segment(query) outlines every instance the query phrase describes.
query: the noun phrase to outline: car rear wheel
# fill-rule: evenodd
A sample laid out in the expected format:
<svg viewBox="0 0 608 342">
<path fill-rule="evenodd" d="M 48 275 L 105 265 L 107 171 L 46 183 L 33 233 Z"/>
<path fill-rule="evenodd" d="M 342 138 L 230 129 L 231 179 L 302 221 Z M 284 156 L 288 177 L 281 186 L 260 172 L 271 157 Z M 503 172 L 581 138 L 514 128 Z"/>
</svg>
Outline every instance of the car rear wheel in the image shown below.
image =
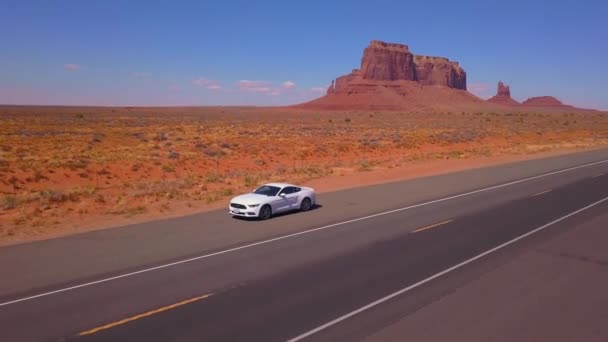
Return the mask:
<svg viewBox="0 0 608 342">
<path fill-rule="evenodd" d="M 305 212 L 306 211 L 310 210 L 312 206 L 312 201 L 308 198 L 304 198 L 301 203 L 300 210 Z"/>
<path fill-rule="evenodd" d="M 262 220 L 266 220 L 272 217 L 272 211 L 270 207 L 271 206 L 266 205 L 260 209 L 260 211 L 259 218 Z"/>
</svg>

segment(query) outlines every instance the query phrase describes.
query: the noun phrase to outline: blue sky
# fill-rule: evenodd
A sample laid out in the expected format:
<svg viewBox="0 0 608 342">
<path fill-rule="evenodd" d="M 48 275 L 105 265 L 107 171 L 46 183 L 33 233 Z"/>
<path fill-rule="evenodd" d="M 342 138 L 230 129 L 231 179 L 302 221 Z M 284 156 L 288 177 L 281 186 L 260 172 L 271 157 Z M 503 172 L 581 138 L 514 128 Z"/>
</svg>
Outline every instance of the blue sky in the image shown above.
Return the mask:
<svg viewBox="0 0 608 342">
<path fill-rule="evenodd" d="M 484 97 L 492 96 L 499 79 L 510 85 L 513 96 L 520 101 L 532 96 L 552 95 L 570 104 L 608 110 L 608 2 L 596 0 L 562 1 L 382 1 L 151 1 L 54 1 L 0 0 L 0 103 L 27 104 L 156 105 L 273 105 L 299 102 L 319 96 L 332 79 L 358 67 L 363 49 L 373 39 L 407 44 L 415 54 L 444 56 L 460 62 L 467 72 L 470 91 Z"/>
</svg>

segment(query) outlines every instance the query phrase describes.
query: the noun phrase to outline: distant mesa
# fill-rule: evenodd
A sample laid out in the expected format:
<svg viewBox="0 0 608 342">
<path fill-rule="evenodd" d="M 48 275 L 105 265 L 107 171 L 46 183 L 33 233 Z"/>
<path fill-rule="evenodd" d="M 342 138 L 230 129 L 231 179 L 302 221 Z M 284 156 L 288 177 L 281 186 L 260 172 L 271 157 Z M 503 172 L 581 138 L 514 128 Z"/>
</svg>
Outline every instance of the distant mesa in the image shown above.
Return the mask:
<svg viewBox="0 0 608 342">
<path fill-rule="evenodd" d="M 374 40 L 364 51 L 360 69 L 355 69 L 348 75 L 340 77 L 335 81 L 335 87 L 338 91 L 345 87 L 355 79 L 374 81 L 397 81 L 401 80 L 414 81 L 424 85 L 439 85 L 466 90 L 466 73 L 457 62 L 451 62 L 447 58 L 415 55 L 410 52 L 407 45 L 390 43 Z"/>
<path fill-rule="evenodd" d="M 526 100 L 521 104 L 527 106 L 544 107 L 573 107 L 564 104 L 560 101 L 554 97 L 550 96 L 542 96 L 538 97 L 532 97 Z"/>
<path fill-rule="evenodd" d="M 498 84 L 497 90 L 497 94 L 493 97 L 487 100 L 490 102 L 503 105 L 507 105 L 512 106 L 519 105 L 520 103 L 511 98 L 510 89 L 509 85 L 505 85 L 502 81 L 499 81 Z"/>
<path fill-rule="evenodd" d="M 335 110 L 351 109 L 358 110 L 424 110 L 428 109 L 453 110 L 526 110 L 526 106 L 538 109 L 546 109 L 550 111 L 564 109 L 578 109 L 563 104 L 555 98 L 546 96 L 530 98 L 521 104 L 512 98 L 509 86 L 500 81 L 495 96 L 485 101 L 467 91 L 467 75 L 464 69 L 456 62 L 444 57 L 414 55 L 407 45 L 373 40 L 364 50 L 359 69 L 353 69 L 350 73 L 336 78 L 327 89 L 326 95 L 294 107 L 305 108 Z"/>
<path fill-rule="evenodd" d="M 523 102 L 521 104 L 511 98 L 510 87 L 499 80 L 497 90 L 497 94 L 493 97 L 487 100 L 489 102 L 501 105 L 527 107 L 531 107 L 549 109 L 579 109 L 572 106 L 566 105 L 554 97 L 548 96 L 531 97 Z"/>
<path fill-rule="evenodd" d="M 484 103 L 480 99 L 467 92 L 466 72 L 458 63 L 443 57 L 424 56 L 411 53 L 407 45 L 373 40 L 364 50 L 359 69 L 353 69 L 351 73 L 338 77 L 328 88 L 325 96 L 307 103 L 299 105 L 304 107 L 376 109 L 400 109 L 418 107 L 426 107 L 440 105 L 456 105 L 464 103 Z"/>
</svg>

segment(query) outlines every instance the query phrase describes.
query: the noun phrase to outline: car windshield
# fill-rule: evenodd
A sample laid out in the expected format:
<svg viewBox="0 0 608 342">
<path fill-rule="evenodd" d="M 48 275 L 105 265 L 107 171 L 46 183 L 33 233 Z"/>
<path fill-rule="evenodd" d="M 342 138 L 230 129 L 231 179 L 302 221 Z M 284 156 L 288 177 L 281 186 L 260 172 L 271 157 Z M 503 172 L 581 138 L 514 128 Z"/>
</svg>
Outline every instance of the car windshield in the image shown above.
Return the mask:
<svg viewBox="0 0 608 342">
<path fill-rule="evenodd" d="M 276 196 L 280 189 L 279 187 L 264 185 L 254 191 L 255 194 L 259 194 L 269 196 Z"/>
</svg>

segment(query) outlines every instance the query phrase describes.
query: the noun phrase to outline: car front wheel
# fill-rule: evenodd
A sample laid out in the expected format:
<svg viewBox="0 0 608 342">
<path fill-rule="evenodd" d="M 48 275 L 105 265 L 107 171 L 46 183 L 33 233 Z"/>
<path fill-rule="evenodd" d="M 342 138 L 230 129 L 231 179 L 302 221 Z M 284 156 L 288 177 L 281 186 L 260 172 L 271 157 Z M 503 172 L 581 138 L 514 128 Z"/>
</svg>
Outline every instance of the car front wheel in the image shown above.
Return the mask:
<svg viewBox="0 0 608 342">
<path fill-rule="evenodd" d="M 272 217 L 272 211 L 270 207 L 270 206 L 266 205 L 260 209 L 259 218 L 262 220 L 266 220 Z"/>
</svg>

